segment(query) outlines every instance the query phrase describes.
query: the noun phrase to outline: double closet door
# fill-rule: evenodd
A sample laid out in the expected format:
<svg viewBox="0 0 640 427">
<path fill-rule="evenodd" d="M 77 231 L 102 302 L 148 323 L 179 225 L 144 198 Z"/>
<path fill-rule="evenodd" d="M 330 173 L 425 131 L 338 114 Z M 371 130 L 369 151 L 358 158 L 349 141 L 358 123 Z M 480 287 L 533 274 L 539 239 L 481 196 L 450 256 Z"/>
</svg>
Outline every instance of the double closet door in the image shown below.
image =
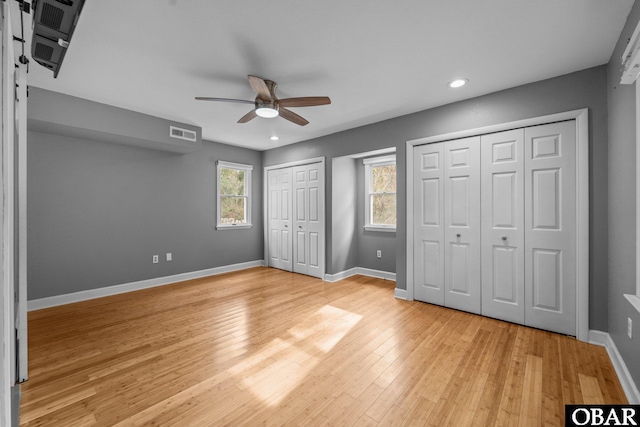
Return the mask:
<svg viewBox="0 0 640 427">
<path fill-rule="evenodd" d="M 324 274 L 324 171 L 322 162 L 270 170 L 267 175 L 268 248 L 268 258 L 270 266 L 284 270 L 321 278 Z"/>
<path fill-rule="evenodd" d="M 568 121 L 415 147 L 414 155 L 414 271 L 416 299 L 504 320 L 570 335 L 576 335 L 576 164 L 575 121 Z"/>
</svg>

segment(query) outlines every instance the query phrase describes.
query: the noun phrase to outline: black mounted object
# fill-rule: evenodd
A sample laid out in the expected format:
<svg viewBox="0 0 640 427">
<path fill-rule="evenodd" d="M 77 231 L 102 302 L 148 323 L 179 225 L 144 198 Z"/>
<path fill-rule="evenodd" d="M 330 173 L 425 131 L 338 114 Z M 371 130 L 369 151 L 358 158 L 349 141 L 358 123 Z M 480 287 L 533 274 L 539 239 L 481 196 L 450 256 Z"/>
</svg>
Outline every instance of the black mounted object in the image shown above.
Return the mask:
<svg viewBox="0 0 640 427">
<path fill-rule="evenodd" d="M 60 68 L 83 6 L 85 0 L 34 0 L 33 4 L 34 14 L 31 53 L 33 59 L 41 65 L 53 71 L 55 79 L 58 74 Z"/>
</svg>

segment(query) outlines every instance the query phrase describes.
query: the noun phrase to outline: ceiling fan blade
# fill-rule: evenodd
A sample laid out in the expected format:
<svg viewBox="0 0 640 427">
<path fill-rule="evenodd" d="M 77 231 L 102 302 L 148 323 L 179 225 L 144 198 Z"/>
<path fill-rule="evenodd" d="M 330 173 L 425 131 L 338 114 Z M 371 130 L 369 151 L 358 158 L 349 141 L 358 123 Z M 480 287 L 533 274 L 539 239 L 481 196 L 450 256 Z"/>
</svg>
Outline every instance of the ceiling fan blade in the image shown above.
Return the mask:
<svg viewBox="0 0 640 427">
<path fill-rule="evenodd" d="M 248 75 L 249 82 L 254 91 L 258 94 L 259 97 L 265 100 L 271 100 L 272 98 L 269 88 L 264 79 L 252 75 Z"/>
<path fill-rule="evenodd" d="M 237 123 L 245 123 L 257 117 L 255 110 L 252 110 L 239 119 Z"/>
<path fill-rule="evenodd" d="M 285 119 L 290 121 L 298 125 L 303 126 L 307 125 L 309 122 L 305 119 L 297 114 L 285 108 L 280 107 L 279 111 L 279 115 Z"/>
<path fill-rule="evenodd" d="M 243 100 L 235 99 L 224 98 L 204 97 L 195 97 L 196 100 L 213 101 L 226 102 L 237 103 L 241 103 L 254 104 L 254 101 Z"/>
<path fill-rule="evenodd" d="M 332 104 L 330 98 L 325 96 L 317 96 L 315 97 L 307 97 L 287 98 L 278 100 L 278 104 L 282 107 L 299 107 L 316 106 Z"/>
</svg>

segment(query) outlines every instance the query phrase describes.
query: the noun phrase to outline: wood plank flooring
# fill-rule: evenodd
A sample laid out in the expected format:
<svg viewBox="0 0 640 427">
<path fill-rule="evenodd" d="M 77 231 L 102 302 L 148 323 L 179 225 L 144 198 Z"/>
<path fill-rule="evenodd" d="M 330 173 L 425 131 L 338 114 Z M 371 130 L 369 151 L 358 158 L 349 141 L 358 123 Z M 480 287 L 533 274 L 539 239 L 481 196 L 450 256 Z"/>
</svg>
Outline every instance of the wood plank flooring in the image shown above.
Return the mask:
<svg viewBox="0 0 640 427">
<path fill-rule="evenodd" d="M 396 425 L 463 426 L 564 425 L 564 405 L 570 403 L 627 403 L 605 349 L 567 337 L 423 303 L 398 300 L 393 297 L 394 282 L 358 276 L 332 283 L 268 268 L 252 269 L 53 308 L 29 312 L 29 381 L 22 386 L 21 426 L 99 426 L 330 425 Z"/>
</svg>

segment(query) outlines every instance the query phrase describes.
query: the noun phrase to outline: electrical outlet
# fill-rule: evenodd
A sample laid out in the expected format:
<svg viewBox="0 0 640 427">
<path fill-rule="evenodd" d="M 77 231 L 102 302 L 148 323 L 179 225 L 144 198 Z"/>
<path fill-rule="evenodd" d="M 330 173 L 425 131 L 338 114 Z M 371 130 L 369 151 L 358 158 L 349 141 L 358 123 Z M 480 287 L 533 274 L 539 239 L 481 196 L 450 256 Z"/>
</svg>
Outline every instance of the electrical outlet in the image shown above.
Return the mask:
<svg viewBox="0 0 640 427">
<path fill-rule="evenodd" d="M 382 258 L 382 254 L 381 250 L 377 250 L 376 254 L 377 258 Z"/>
<path fill-rule="evenodd" d="M 157 255 L 153 255 L 152 261 L 154 264 L 159 262 L 159 256 Z"/>
<path fill-rule="evenodd" d="M 166 253 L 166 261 L 172 261 L 172 253 Z"/>
<path fill-rule="evenodd" d="M 632 319 L 630 318 L 628 318 L 627 333 L 628 336 L 631 340 L 632 338 Z"/>
</svg>

